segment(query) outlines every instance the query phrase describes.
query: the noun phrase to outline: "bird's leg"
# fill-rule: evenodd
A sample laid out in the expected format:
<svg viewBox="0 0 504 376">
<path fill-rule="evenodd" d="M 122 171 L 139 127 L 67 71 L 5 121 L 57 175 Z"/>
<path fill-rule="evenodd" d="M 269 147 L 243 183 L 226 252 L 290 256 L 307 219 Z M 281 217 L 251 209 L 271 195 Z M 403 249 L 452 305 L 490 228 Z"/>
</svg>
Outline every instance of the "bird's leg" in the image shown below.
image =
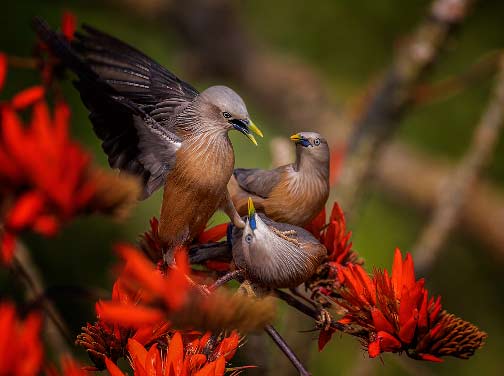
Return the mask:
<svg viewBox="0 0 504 376">
<path fill-rule="evenodd" d="M 316 309 L 317 314 L 316 323 L 318 328 L 326 330 L 326 331 L 330 329 L 332 322 L 332 317 L 330 313 L 320 304 L 308 298 L 298 290 L 298 287 L 289 289 L 293 295 L 297 297 L 311 305 Z"/>
<path fill-rule="evenodd" d="M 270 225 L 270 229 L 278 236 L 285 240 L 295 244 L 299 247 L 301 245 L 297 239 L 290 237 L 297 234 L 296 230 L 281 231 Z"/>
<path fill-rule="evenodd" d="M 221 208 L 226 214 L 230 219 L 234 226 L 235 226 L 241 229 L 245 228 L 245 223 L 241 218 L 236 209 L 231 199 L 228 189 L 226 189 L 225 195 L 222 202 L 221 207 Z"/>
</svg>

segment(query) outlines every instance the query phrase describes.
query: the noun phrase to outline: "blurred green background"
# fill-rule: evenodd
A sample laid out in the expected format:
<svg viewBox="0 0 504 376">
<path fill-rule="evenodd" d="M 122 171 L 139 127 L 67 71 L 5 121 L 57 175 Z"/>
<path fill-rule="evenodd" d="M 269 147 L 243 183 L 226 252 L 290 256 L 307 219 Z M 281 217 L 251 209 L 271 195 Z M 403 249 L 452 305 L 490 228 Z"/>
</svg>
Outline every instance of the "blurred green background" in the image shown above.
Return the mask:
<svg viewBox="0 0 504 376">
<path fill-rule="evenodd" d="M 239 2 L 239 9 L 247 30 L 263 46 L 270 50 L 294 56 L 317 71 L 327 83 L 336 104 L 343 106 L 361 93 L 391 61 L 395 47 L 419 22 L 431 2 L 423 0 L 386 0 L 376 1 L 354 0 L 321 0 L 313 2 L 281 0 L 251 0 Z M 316 333 L 299 333 L 303 346 L 312 348 L 308 368 L 316 375 L 367 375 L 434 374 L 446 375 L 501 374 L 504 364 L 500 354 L 504 347 L 504 312 L 502 266 L 488 249 L 462 232 L 456 232 L 450 239 L 426 283 L 431 293 L 441 295 L 447 310 L 477 325 L 489 334 L 487 345 L 468 361 L 447 358 L 443 364 L 420 363 L 395 355 L 385 354 L 382 358 L 369 361 L 355 338 L 336 336 L 323 352 L 317 353 Z M 186 48 L 184 40 L 160 17 L 149 16 L 143 10 L 146 5 L 161 3 L 155 0 L 143 1 L 8 1 L 0 15 L 0 50 L 13 55 L 30 56 L 35 38 L 28 24 L 34 15 L 44 16 L 53 26 L 59 25 L 63 10 L 72 10 L 80 22 L 85 22 L 119 37 L 140 49 L 182 77 L 191 80 L 178 51 Z M 118 241 L 133 241 L 147 228 L 149 218 L 158 214 L 161 197 L 159 191 L 153 198 L 139 204 L 126 223 L 116 223 L 100 216 L 75 220 L 53 240 L 28 235 L 27 244 L 35 261 L 40 267 L 48 286 L 90 286 L 109 290 L 114 277 L 111 268 L 117 260 L 111 246 Z M 398 138 L 423 150 L 431 156 L 458 160 L 467 148 L 472 132 L 489 96 L 493 81 L 487 77 L 456 96 L 412 109 L 402 122 Z M 429 214 L 417 211 L 408 204 L 384 193 L 370 192 L 361 204 L 349 227 L 353 232 L 354 247 L 365 259 L 369 271 L 374 267 L 390 267 L 394 248 L 411 249 Z M 504 1 L 480 1 L 453 40 L 449 42 L 428 79 L 434 81 L 462 72 L 487 52 L 504 47 L 503 17 Z M 251 95 L 235 84 L 214 77 L 204 82 L 191 81 L 199 90 L 216 83 L 224 83 L 236 88 L 247 101 L 250 113 L 266 135 L 257 149 L 243 137 L 233 134 L 237 166 L 270 167 L 270 153 L 267 141 L 274 136 L 286 137 L 296 131 L 259 107 Z M 72 109 L 72 133 L 93 154 L 96 162 L 105 166 L 106 160 L 88 122 L 86 112 L 71 84 L 67 81 L 63 87 Z M 56 302 L 75 335 L 86 321 L 94 321 L 93 304 L 85 299 L 63 295 Z M 36 72 L 18 69 L 9 69 L 6 85 L 0 96 L 2 100 L 39 79 Z M 504 190 L 504 143 L 502 139 L 485 177 Z M 311 323 L 291 318 L 281 309 L 278 325 L 281 332 L 308 330 Z M 23 292 L 3 269 L 0 273 L 1 295 L 20 300 Z M 272 358 L 281 357 L 281 353 L 266 342 Z M 272 375 L 280 372 L 272 362 L 267 373 Z M 324 132 L 338 132 L 329 123 Z M 224 220 L 223 215 L 216 215 L 214 224 Z M 177 1 L 169 1 L 168 6 L 177 6 Z M 84 351 L 78 350 L 78 354 L 85 359 Z"/>
</svg>

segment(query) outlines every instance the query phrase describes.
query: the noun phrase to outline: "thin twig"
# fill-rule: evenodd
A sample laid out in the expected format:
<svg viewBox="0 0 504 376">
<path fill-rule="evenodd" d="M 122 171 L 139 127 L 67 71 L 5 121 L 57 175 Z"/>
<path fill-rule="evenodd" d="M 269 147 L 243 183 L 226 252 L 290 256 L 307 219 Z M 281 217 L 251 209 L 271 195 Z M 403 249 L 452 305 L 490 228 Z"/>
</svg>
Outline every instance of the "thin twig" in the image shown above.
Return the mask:
<svg viewBox="0 0 504 376">
<path fill-rule="evenodd" d="M 459 215 L 472 187 L 487 164 L 496 146 L 504 121 L 504 53 L 500 60 L 500 67 L 493 95 L 474 132 L 472 143 L 457 167 L 452 178 L 446 181 L 439 195 L 438 205 L 433 214 L 431 219 L 422 232 L 414 249 L 416 257 L 415 262 L 418 271 L 423 275 L 429 271 L 438 255 L 442 246 L 459 219 Z"/>
<path fill-rule="evenodd" d="M 278 298 L 284 301 L 289 305 L 295 308 L 299 311 L 312 318 L 315 320 L 319 320 L 319 312 L 313 306 L 309 306 L 300 301 L 291 295 L 281 290 L 278 289 L 274 290 L 274 295 Z M 331 323 L 331 328 L 340 331 L 347 331 L 346 326 L 340 323 L 333 319 Z"/>
<path fill-rule="evenodd" d="M 45 324 L 45 331 L 47 339 L 56 354 L 60 354 L 71 353 L 68 344 L 73 342 L 66 325 L 56 308 L 50 300 L 44 297 L 45 287 L 39 272 L 33 262 L 29 253 L 23 245 L 18 240 L 13 262 L 14 274 L 19 278 L 25 287 L 26 293 L 28 299 L 40 299 L 41 306 L 48 317 Z"/>
<path fill-rule="evenodd" d="M 269 335 L 280 349 L 287 357 L 298 371 L 299 375 L 304 376 L 309 376 L 311 375 L 306 369 L 296 355 L 280 335 L 271 325 L 267 325 L 265 328 L 266 333 Z"/>
<path fill-rule="evenodd" d="M 213 284 L 208 287 L 208 290 L 212 292 L 221 286 L 232 280 L 236 279 L 242 276 L 243 274 L 243 270 L 235 270 L 225 274 L 225 275 L 216 280 Z"/>
</svg>

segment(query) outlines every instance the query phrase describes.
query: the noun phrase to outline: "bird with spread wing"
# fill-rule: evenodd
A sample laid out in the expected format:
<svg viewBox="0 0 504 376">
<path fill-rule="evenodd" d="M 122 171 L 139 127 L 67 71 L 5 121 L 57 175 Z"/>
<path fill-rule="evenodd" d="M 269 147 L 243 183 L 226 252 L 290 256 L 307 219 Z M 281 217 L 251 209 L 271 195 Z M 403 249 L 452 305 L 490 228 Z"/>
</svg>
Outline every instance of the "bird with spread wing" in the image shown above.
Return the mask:
<svg viewBox="0 0 504 376">
<path fill-rule="evenodd" d="M 141 52 L 121 41 L 89 26 L 83 26 L 84 33 L 77 33 L 71 44 L 60 34 L 53 31 L 44 20 L 37 18 L 32 22 L 39 37 L 62 63 L 77 75 L 78 80 L 74 83 L 89 114 L 95 133 L 102 141 L 102 147 L 107 155 L 110 166 L 140 177 L 143 183 L 143 198 L 149 197 L 154 191 L 163 186 L 164 190 L 160 219 L 159 235 L 167 250 L 166 261 L 171 261 L 171 252 L 175 247 L 189 242 L 204 229 L 207 222 L 216 210 L 223 209 L 237 227 L 244 227 L 244 223 L 236 211 L 226 187 L 234 169 L 234 152 L 227 131 L 235 129 L 246 135 L 257 146 L 252 130 L 262 137 L 261 132 L 250 119 L 247 109 L 241 97 L 230 88 L 223 86 L 212 86 L 200 93 L 189 84 L 185 82 Z"/>
</svg>

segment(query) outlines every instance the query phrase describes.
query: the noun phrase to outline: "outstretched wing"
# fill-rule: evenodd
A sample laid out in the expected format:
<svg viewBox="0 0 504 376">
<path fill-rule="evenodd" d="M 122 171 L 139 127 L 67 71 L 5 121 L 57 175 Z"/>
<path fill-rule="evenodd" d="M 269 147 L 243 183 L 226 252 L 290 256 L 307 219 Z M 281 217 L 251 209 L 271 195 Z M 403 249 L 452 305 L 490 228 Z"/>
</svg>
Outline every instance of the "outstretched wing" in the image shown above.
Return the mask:
<svg viewBox="0 0 504 376">
<path fill-rule="evenodd" d="M 197 94 L 196 90 L 181 81 L 172 74 L 136 50 L 117 40 L 87 27 L 88 31 L 93 38 L 79 36 L 75 45 L 82 55 L 77 52 L 63 37 L 50 29 L 46 22 L 40 19 L 34 19 L 34 26 L 38 34 L 47 44 L 53 53 L 60 58 L 65 65 L 77 74 L 79 79 L 75 84 L 85 105 L 90 112 L 89 116 L 96 134 L 103 141 L 102 146 L 108 157 L 110 166 L 142 177 L 144 184 L 143 198 L 147 197 L 163 184 L 166 176 L 175 163 L 176 151 L 180 148 L 182 140 L 167 128 L 163 120 L 158 118 L 160 113 L 168 119 L 177 107 L 189 103 Z M 152 113 L 162 101 L 167 103 L 165 112 Z"/>
<path fill-rule="evenodd" d="M 91 68 L 105 82 L 122 95 L 140 106 L 152 116 L 154 120 L 161 122 L 168 122 L 178 107 L 187 105 L 198 95 L 198 91 L 189 84 L 181 80 L 169 71 L 138 50 L 119 40 L 87 25 L 83 25 L 84 33 L 76 33 L 76 37 L 72 44 L 75 49 Z"/>
<path fill-rule="evenodd" d="M 281 176 L 285 169 L 285 166 L 283 166 L 272 170 L 250 169 L 243 169 L 239 168 L 234 170 L 234 176 L 240 187 L 244 190 L 257 196 L 264 198 L 268 197 L 275 186 L 279 183 Z"/>
</svg>

